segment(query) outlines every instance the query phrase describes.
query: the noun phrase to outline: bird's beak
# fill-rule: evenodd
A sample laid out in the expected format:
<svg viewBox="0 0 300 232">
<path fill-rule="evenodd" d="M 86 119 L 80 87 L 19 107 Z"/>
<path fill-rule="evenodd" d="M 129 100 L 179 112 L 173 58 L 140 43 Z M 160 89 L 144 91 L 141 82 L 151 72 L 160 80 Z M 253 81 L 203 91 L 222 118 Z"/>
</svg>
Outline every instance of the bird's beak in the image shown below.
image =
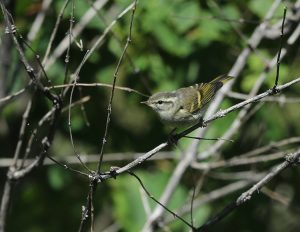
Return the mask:
<svg viewBox="0 0 300 232">
<path fill-rule="evenodd" d="M 147 101 L 144 101 L 140 102 L 140 103 L 148 105 L 150 103 Z"/>
</svg>

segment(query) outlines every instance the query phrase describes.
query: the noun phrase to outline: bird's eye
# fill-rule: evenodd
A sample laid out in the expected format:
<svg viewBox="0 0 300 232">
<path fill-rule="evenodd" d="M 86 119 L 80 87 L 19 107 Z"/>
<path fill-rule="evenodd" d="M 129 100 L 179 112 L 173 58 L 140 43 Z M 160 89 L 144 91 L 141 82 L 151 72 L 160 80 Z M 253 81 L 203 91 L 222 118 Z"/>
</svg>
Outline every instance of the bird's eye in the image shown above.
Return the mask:
<svg viewBox="0 0 300 232">
<path fill-rule="evenodd" d="M 160 100 L 156 103 L 161 104 L 164 102 L 161 100 Z"/>
</svg>

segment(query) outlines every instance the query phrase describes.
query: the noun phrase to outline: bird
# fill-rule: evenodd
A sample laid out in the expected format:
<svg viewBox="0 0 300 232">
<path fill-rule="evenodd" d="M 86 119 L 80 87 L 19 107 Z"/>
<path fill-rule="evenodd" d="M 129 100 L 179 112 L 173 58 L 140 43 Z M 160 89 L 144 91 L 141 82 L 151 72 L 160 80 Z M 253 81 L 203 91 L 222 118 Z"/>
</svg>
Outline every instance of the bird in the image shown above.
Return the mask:
<svg viewBox="0 0 300 232">
<path fill-rule="evenodd" d="M 162 122 L 174 126 L 189 126 L 197 123 L 202 120 L 203 122 L 203 116 L 209 104 L 214 97 L 216 93 L 225 83 L 233 78 L 233 77 L 226 74 L 217 77 L 211 81 L 207 83 L 199 83 L 188 87 L 180 88 L 176 90 L 169 92 L 160 92 L 156 93 L 149 97 L 147 101 L 140 102 L 145 104 L 154 110 L 159 116 Z"/>
</svg>

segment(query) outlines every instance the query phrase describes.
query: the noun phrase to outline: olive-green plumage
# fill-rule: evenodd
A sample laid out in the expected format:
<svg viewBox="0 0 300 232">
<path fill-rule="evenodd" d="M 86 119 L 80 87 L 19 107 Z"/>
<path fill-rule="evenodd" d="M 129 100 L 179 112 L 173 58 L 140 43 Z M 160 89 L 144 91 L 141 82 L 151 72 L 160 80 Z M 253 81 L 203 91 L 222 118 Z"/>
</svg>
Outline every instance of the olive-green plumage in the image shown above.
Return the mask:
<svg viewBox="0 0 300 232">
<path fill-rule="evenodd" d="M 207 83 L 200 83 L 189 87 L 181 88 L 171 92 L 160 92 L 153 95 L 145 102 L 142 102 L 149 106 L 158 113 L 161 119 L 165 122 L 177 125 L 180 124 L 190 124 L 197 123 L 203 115 L 207 105 L 213 98 L 218 90 L 228 81 L 234 77 L 226 75 L 222 75 Z"/>
</svg>

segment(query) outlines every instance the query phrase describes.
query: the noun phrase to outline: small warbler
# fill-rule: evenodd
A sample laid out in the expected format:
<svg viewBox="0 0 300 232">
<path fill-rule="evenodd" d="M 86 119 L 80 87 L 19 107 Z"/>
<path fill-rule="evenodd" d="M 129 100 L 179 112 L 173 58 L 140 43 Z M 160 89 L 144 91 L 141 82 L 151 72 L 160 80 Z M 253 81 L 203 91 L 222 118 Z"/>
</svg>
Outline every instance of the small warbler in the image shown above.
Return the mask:
<svg viewBox="0 0 300 232">
<path fill-rule="evenodd" d="M 157 112 L 162 121 L 168 124 L 177 126 L 184 125 L 190 125 L 198 123 L 199 121 L 203 119 L 203 115 L 209 103 L 213 98 L 218 90 L 228 81 L 234 77 L 226 75 L 222 75 L 207 83 L 201 83 L 188 87 L 182 88 L 169 92 L 159 92 L 149 97 L 148 101 L 140 102 L 147 105 Z"/>
</svg>

